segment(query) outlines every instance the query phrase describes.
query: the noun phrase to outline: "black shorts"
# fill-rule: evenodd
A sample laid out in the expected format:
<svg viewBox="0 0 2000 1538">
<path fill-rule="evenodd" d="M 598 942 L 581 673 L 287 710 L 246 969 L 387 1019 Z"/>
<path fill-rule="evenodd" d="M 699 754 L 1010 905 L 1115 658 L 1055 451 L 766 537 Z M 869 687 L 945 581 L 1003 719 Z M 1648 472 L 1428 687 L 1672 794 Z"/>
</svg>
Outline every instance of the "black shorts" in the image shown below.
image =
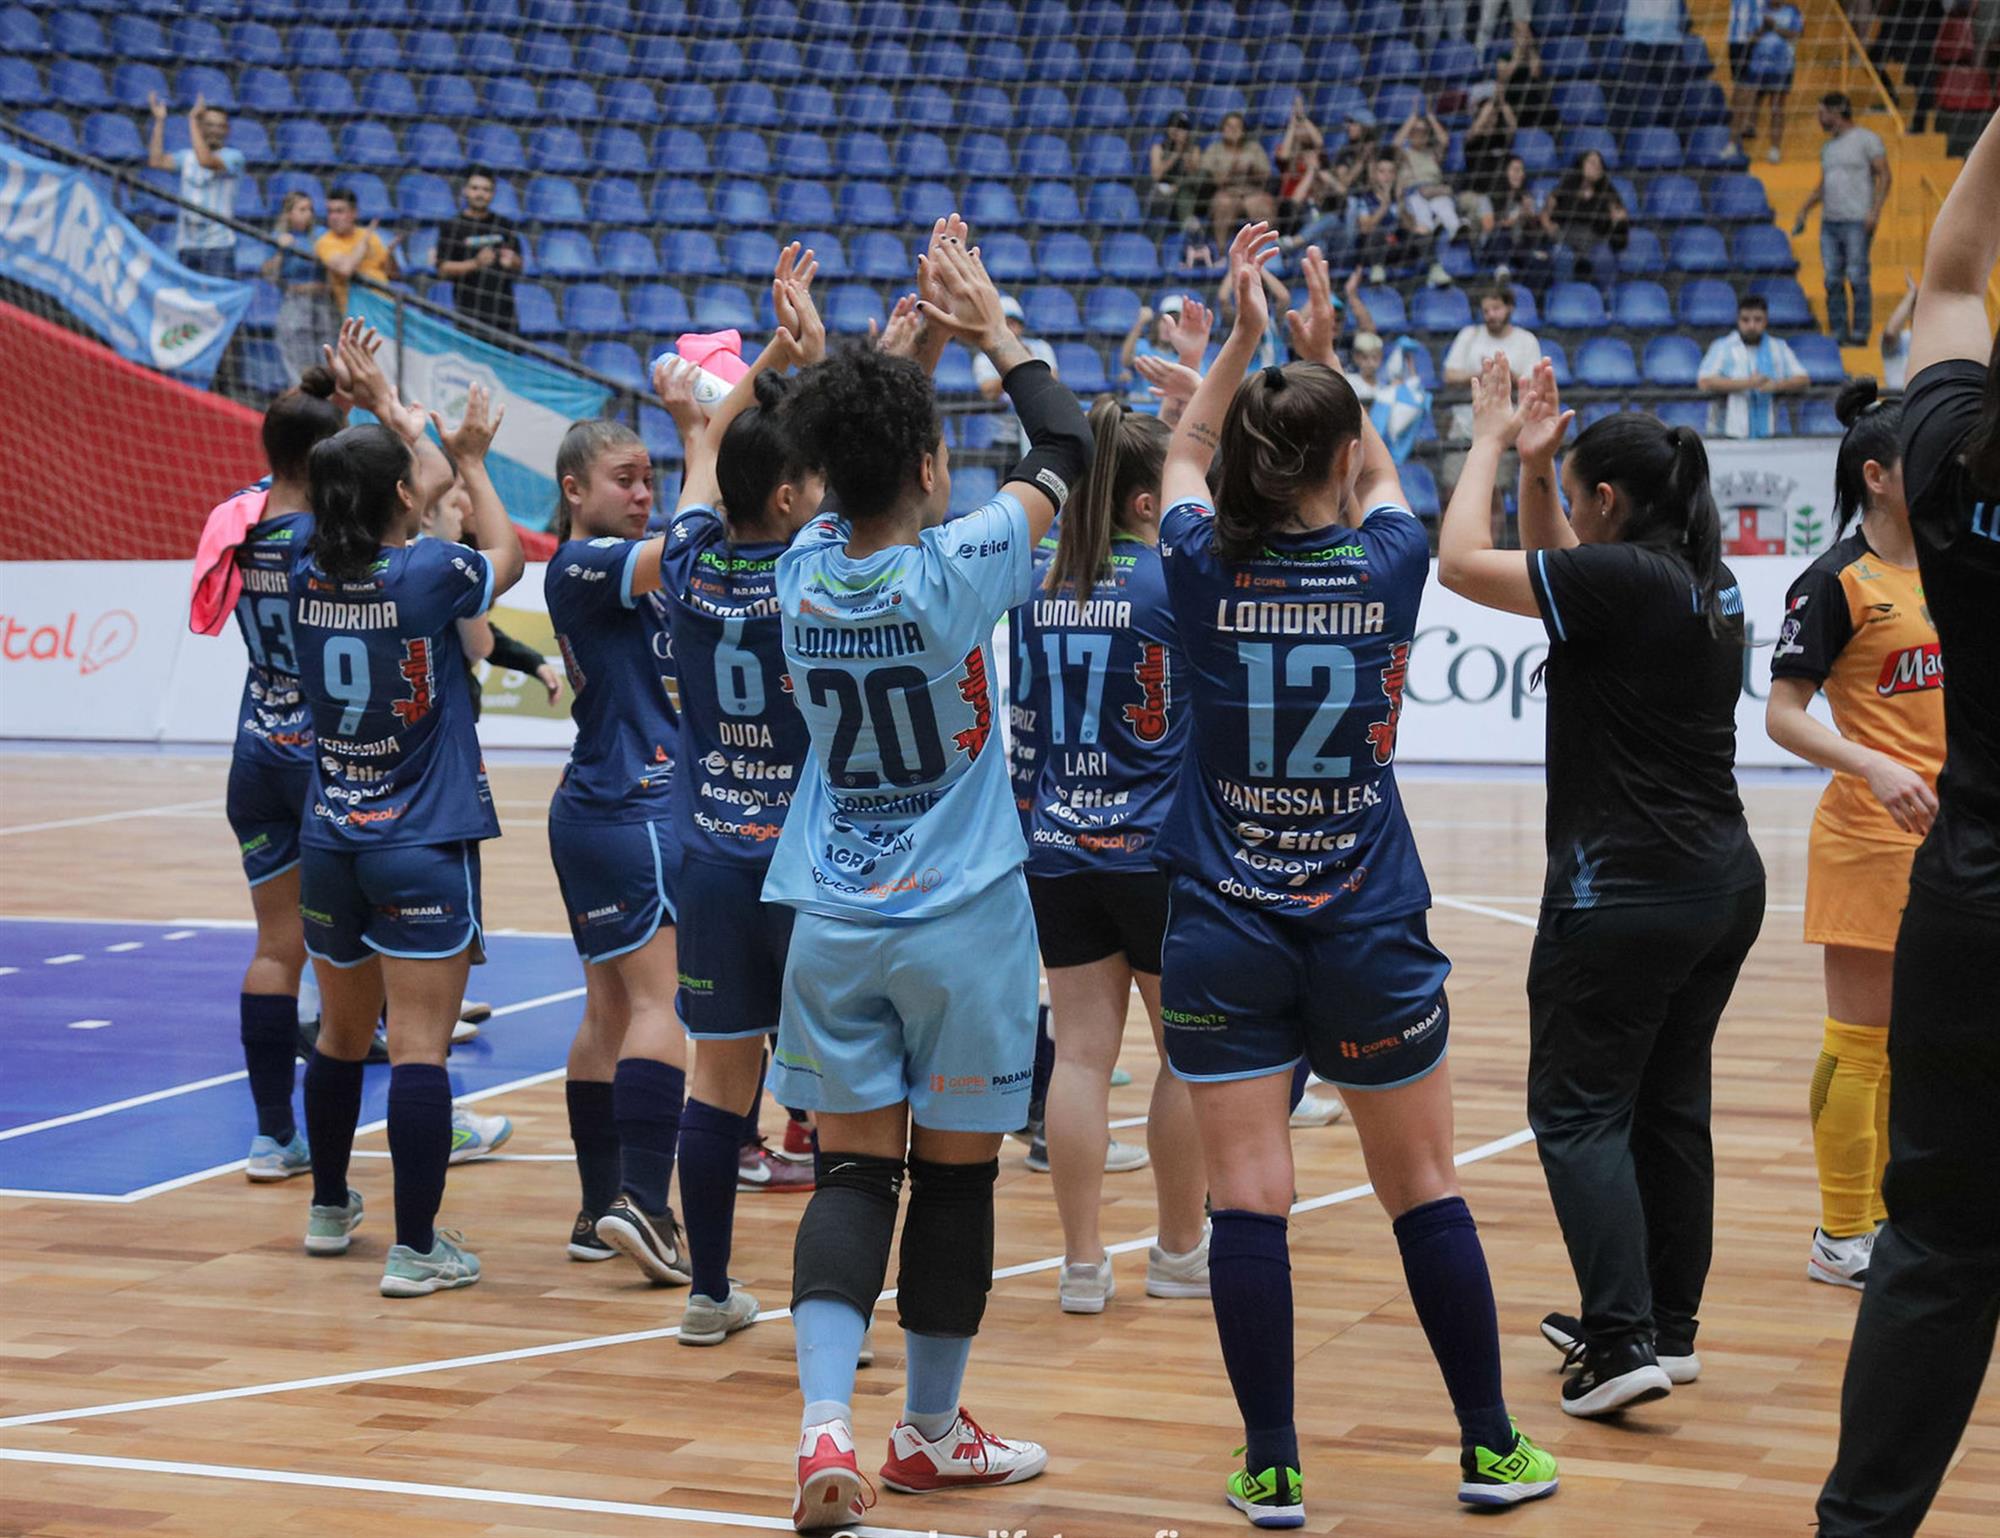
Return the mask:
<svg viewBox="0 0 2000 1538">
<path fill-rule="evenodd" d="M 1078 874 L 1056 877 L 1029 876 L 1028 885 L 1044 967 L 1053 968 L 1086 965 L 1122 953 L 1134 971 L 1159 975 L 1167 917 L 1169 881 L 1165 873 L 1153 870 Z"/>
<path fill-rule="evenodd" d="M 1740 41 L 1730 41 L 1727 46 L 1729 66 L 1732 83 L 1738 85 L 1747 84 L 1746 77 L 1756 39 Z"/>
</svg>

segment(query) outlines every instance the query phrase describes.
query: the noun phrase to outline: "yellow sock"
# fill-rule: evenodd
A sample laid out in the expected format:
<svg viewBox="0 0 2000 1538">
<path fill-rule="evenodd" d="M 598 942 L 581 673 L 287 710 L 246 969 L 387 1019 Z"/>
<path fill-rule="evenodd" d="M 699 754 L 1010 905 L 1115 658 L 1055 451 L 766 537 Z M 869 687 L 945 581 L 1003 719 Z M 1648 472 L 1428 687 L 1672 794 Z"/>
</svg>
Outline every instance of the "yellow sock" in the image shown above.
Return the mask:
<svg viewBox="0 0 2000 1538">
<path fill-rule="evenodd" d="M 1875 1116 L 1876 1136 L 1876 1175 L 1871 1209 L 1872 1221 L 1878 1225 L 1887 1219 L 1887 1212 L 1882 1192 L 1883 1174 L 1889 1159 L 1890 1146 L 1888 1125 L 1892 1074 L 1886 1062 L 1886 1033 L 1884 1044 L 1885 1063 L 1876 1096 Z"/>
<path fill-rule="evenodd" d="M 1810 1107 L 1822 1202 L 1822 1229 L 1832 1238 L 1853 1237 L 1871 1231 L 1880 1199 L 1879 1115 L 1886 1108 L 1887 1030 L 1849 1025 L 1828 1017 L 1825 1021 L 1823 1047 L 1811 1084 Z"/>
</svg>

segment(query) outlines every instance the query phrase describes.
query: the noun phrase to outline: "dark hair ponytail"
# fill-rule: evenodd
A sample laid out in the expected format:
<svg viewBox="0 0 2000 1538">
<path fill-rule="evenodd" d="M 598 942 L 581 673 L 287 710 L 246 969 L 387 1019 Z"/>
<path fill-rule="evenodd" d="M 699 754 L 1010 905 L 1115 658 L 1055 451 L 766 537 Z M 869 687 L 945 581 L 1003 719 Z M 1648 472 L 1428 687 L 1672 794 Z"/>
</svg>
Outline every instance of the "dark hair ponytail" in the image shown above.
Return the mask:
<svg viewBox="0 0 2000 1538">
<path fill-rule="evenodd" d="M 1979 421 L 1968 436 L 1962 451 L 1961 461 L 1975 490 L 1988 497 L 2000 496 L 2000 332 L 1996 332 L 1989 360 Z"/>
<path fill-rule="evenodd" d="M 1871 460 L 1890 468 L 1901 460 L 1902 401 L 1882 401 L 1875 378 L 1864 374 L 1848 381 L 1840 391 L 1835 404 L 1836 416 L 1847 429 L 1837 453 L 1834 486 L 1834 509 L 1837 537 L 1844 534 L 1849 524 L 1867 512 L 1868 494 L 1863 467 Z"/>
<path fill-rule="evenodd" d="M 366 576 L 394 520 L 405 510 L 396 489 L 410 474 L 412 462 L 409 448 L 394 432 L 377 422 L 351 426 L 313 446 L 308 463 L 310 501 L 315 523 L 308 550 L 324 574 L 338 581 L 355 582 Z"/>
<path fill-rule="evenodd" d="M 315 366 L 307 369 L 296 386 L 278 395 L 267 410 L 260 433 L 265 457 L 274 479 L 295 483 L 306 480 L 308 455 L 316 444 L 342 430 L 345 414 L 332 403 L 336 383 L 326 368 Z"/>
<path fill-rule="evenodd" d="M 1220 438 L 1220 466 L 1215 524 L 1216 548 L 1226 562 L 1236 563 L 1256 557 L 1269 533 L 1293 517 L 1301 501 L 1329 478 L 1336 455 L 1346 442 L 1361 437 L 1362 415 L 1358 398 L 1343 374 L 1318 363 L 1295 362 L 1263 369 L 1243 382 L 1225 415 Z"/>
<path fill-rule="evenodd" d="M 1675 557 L 1690 568 L 1698 611 L 1705 616 L 1712 635 L 1742 639 L 1743 629 L 1740 601 L 1725 606 L 1721 582 L 1721 520 L 1710 486 L 1709 462 L 1700 434 L 1688 426 L 1669 427 L 1651 414 L 1627 412 L 1601 418 L 1578 437 L 1569 459 L 1576 479 L 1587 487 L 1609 483 L 1624 494 L 1628 509 L 1619 542 L 1644 546 Z"/>
<path fill-rule="evenodd" d="M 717 452 L 716 476 L 722 504 L 730 525 L 755 526 L 763 519 L 771 497 L 782 484 L 799 482 L 806 469 L 778 408 L 792 390 L 788 377 L 767 370 L 755 377 L 755 404 L 738 414 L 725 430 Z"/>
<path fill-rule="evenodd" d="M 1134 495 L 1147 490 L 1159 496 L 1166 448 L 1171 433 L 1157 416 L 1130 411 L 1114 397 L 1106 395 L 1094 404 L 1087 419 L 1096 450 L 1087 471 L 1063 510 L 1056 551 L 1044 582 L 1048 592 L 1072 585 L 1078 602 L 1088 602 L 1095 583 L 1105 572 L 1113 536 L 1123 511 Z"/>
</svg>

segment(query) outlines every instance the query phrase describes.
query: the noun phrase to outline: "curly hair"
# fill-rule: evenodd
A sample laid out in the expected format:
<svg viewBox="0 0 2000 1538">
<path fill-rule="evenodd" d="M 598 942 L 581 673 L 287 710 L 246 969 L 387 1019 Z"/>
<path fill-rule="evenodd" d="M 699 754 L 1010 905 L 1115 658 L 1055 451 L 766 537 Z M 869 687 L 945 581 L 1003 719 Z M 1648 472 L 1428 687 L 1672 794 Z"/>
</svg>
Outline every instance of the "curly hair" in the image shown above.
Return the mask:
<svg viewBox="0 0 2000 1538">
<path fill-rule="evenodd" d="M 930 379 L 916 363 L 855 342 L 803 372 L 781 408 L 781 424 L 789 433 L 804 466 L 822 471 L 846 518 L 860 522 L 889 512 L 917 478 L 923 457 L 939 448 L 941 424 Z"/>
</svg>

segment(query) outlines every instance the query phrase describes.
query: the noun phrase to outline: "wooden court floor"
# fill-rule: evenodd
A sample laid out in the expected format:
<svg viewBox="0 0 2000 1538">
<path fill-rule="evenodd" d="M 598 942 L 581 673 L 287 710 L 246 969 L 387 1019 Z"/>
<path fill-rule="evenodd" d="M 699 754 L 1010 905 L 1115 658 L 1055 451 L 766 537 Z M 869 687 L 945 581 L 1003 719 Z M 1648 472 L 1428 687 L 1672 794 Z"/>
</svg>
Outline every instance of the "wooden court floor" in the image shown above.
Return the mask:
<svg viewBox="0 0 2000 1538">
<path fill-rule="evenodd" d="M 487 1266 L 478 1288 L 405 1303 L 376 1295 L 385 1220 L 368 1227 L 345 1260 L 307 1260 L 298 1247 L 307 1192 L 219 1177 L 126 1206 L 0 1200 L 0 1533 L 486 1535 L 783 1532 L 798 1408 L 789 1325 L 770 1319 L 715 1350 L 674 1344 L 683 1295 L 645 1288 L 623 1264 L 576 1266 L 562 1250 L 577 1194 L 569 1165 L 526 1160 L 455 1169 L 442 1221 L 464 1229 Z M 1349 1128 L 1297 1134 L 1300 1194 L 1321 1204 L 1293 1218 L 1299 1398 L 1313 1532 L 1372 1538 L 1457 1532 L 1674 1538 L 1805 1533 L 1834 1442 L 1840 1377 L 1858 1296 L 1803 1279 L 1816 1202 L 1804 1098 L 1823 1013 L 1815 955 L 1797 940 L 1810 781 L 1754 786 L 1746 794 L 1772 880 L 1772 911 L 1716 1045 L 1717 1251 L 1701 1342 L 1704 1379 L 1619 1424 L 1570 1421 L 1556 1409 L 1557 1357 L 1534 1332 L 1541 1314 L 1576 1302 L 1524 1117 L 1524 975 L 1541 862 L 1539 782 L 1413 780 L 1406 789 L 1439 905 L 1432 931 L 1455 960 L 1453 1068 L 1465 1191 L 1481 1224 L 1499 1296 L 1510 1402 L 1524 1425 L 1561 1457 L 1565 1488 L 1553 1501 L 1488 1518 L 1455 1506 L 1455 1428 Z M 1206 1305 L 1142 1297 L 1151 1186 L 1143 1173 L 1107 1180 L 1106 1240 L 1136 1243 L 1117 1263 L 1121 1295 L 1102 1317 L 1062 1316 L 1053 1293 L 1061 1242 L 1050 1193 L 1010 1143 L 1000 1181 L 997 1280 L 965 1397 L 987 1425 L 1049 1445 L 1049 1473 L 1021 1488 L 881 1499 L 872 1531 L 1075 1538 L 1186 1538 L 1246 1531 L 1218 1494 L 1238 1432 Z M 146 919 L 246 917 L 249 909 L 220 810 L 222 758 L 0 755 L 0 912 Z M 516 763 L 493 774 L 506 835 L 484 857 L 489 925 L 544 931 L 562 927 L 541 821 L 554 766 Z M 1925 1533 L 1960 1538 L 2000 1535 L 2000 1378 L 1992 1379 Z M 744 1196 L 733 1269 L 769 1309 L 785 1305 L 799 1197 Z M 885 1307 L 878 1365 L 859 1376 L 857 1431 L 870 1468 L 899 1407 L 901 1348 Z M 550 1082 L 496 1101 L 516 1122 L 512 1153 L 566 1153 L 562 1089 Z M 1136 1025 L 1112 1115 L 1139 1115 L 1157 1063 Z M 390 1212 L 390 1169 L 358 1159 L 354 1178 L 381 1219 Z"/>
</svg>

